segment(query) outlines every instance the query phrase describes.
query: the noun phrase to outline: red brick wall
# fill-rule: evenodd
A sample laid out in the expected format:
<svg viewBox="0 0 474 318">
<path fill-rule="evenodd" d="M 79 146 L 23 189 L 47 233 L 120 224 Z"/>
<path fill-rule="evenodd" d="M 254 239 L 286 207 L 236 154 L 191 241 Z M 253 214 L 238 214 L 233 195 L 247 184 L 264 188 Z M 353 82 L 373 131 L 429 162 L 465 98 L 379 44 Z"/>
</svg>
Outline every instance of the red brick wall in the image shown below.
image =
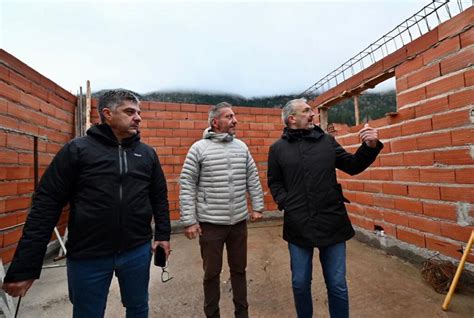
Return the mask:
<svg viewBox="0 0 474 318">
<path fill-rule="evenodd" d="M 143 139 L 147 143 L 155 148 L 160 158 L 168 182 L 170 209 L 172 219 L 179 219 L 179 190 L 178 179 L 189 147 L 196 141 L 201 139 L 203 130 L 209 126 L 207 121 L 209 105 L 174 104 L 150 102 L 142 104 L 144 120 Z M 280 116 L 280 109 L 272 109 L 241 107 L 234 107 L 238 123 L 237 137 L 246 143 L 258 167 L 261 182 L 265 193 L 265 209 L 270 210 L 276 210 L 276 206 L 272 200 L 266 184 L 267 158 L 268 148 L 275 139 L 281 135 L 282 127 Z"/>
<path fill-rule="evenodd" d="M 142 118 L 141 131 L 142 141 L 155 148 L 159 156 L 167 180 L 171 217 L 174 221 L 179 219 L 179 177 L 185 157 L 191 145 L 196 141 L 201 139 L 204 129 L 208 127 L 208 117 L 209 105 L 150 102 L 141 102 Z M 238 121 L 237 130 L 237 137 L 246 143 L 257 165 L 265 195 L 265 210 L 277 210 L 267 186 L 267 181 L 266 177 L 268 148 L 281 134 L 283 128 L 280 109 L 241 107 L 233 107 Z M 98 122 L 96 107 L 96 100 L 93 100 L 91 118 L 94 123 Z"/>
<path fill-rule="evenodd" d="M 456 258 L 460 258 L 459 249 L 469 238 L 474 220 L 474 129 L 472 112 L 474 108 L 474 7 L 463 13 L 402 48 L 400 52 L 407 52 L 409 59 L 395 67 L 398 113 L 370 122 L 371 126 L 377 127 L 385 147 L 382 153 L 371 167 L 355 178 L 338 171 L 339 180 L 343 185 L 345 195 L 353 202 L 347 206 L 354 225 L 373 231 L 375 226 L 382 226 L 388 236 Z M 359 144 L 357 133 L 363 126 L 359 125 L 345 130 L 339 128 L 337 139 L 348 150 L 355 151 Z M 458 222 L 458 211 L 465 209 L 470 216 L 470 226 Z M 330 91 L 321 101 L 333 98 Z M 397 51 L 391 55 L 403 56 Z M 342 83 L 342 87 L 347 87 L 348 83 Z M 385 64 L 385 59 L 379 63 Z M 337 87 L 332 92 L 339 91 Z"/>
<path fill-rule="evenodd" d="M 465 208 L 474 217 L 472 206 L 474 197 L 473 124 L 469 115 L 474 103 L 473 7 L 385 58 L 376 65 L 349 79 L 316 99 L 321 102 L 335 97 L 340 90 L 344 91 L 388 68 L 394 67 L 397 84 L 398 114 L 373 121 L 371 125 L 378 128 L 385 147 L 381 155 L 367 171 L 355 177 L 338 172 L 345 194 L 352 202 L 348 207 L 352 221 L 358 226 L 371 230 L 377 225 L 382 226 L 387 234 L 399 240 L 459 258 L 458 249 L 468 238 L 473 227 L 458 225 L 458 210 Z M 63 144 L 73 137 L 75 97 L 3 50 L 0 50 L 0 126 L 48 138 L 39 142 L 40 174 Z M 178 177 L 188 148 L 202 136 L 202 132 L 207 126 L 207 105 L 142 102 L 143 121 L 142 130 L 143 140 L 155 148 L 161 160 L 168 181 L 170 206 L 173 220 L 178 218 Z M 33 188 L 33 138 L 17 133 L 0 130 L 0 229 L 24 222 Z M 238 137 L 246 142 L 257 163 L 264 191 L 267 211 L 276 209 L 266 186 L 267 154 L 269 145 L 281 135 L 280 109 L 234 107 L 239 121 Z M 0 256 L 5 263 L 9 262 L 21 232 L 21 228 L 0 232 Z M 361 126 L 339 129 L 337 139 L 348 151 L 355 151 L 359 143 L 357 132 Z M 96 109 L 92 109 L 92 121 L 97 122 Z M 65 215 L 60 224 L 64 229 Z"/>
<path fill-rule="evenodd" d="M 60 147 L 74 136 L 74 112 L 76 97 L 72 95 L 51 81 L 3 50 L 0 50 L 0 193 L 0 230 L 24 222 L 29 207 L 34 186 L 34 176 L 33 151 L 34 143 L 32 135 L 40 136 L 38 143 L 39 176 L 40 176 Z M 20 226 L 6 231 L 0 231 L 0 256 L 5 264 L 10 261 L 24 226 Z M 60 232 L 64 230 L 68 213 L 64 213 L 59 223 Z M 26 135 L 19 132 L 31 134 Z"/>
<path fill-rule="evenodd" d="M 21 132 L 39 136 L 39 173 L 40 177 L 56 153 L 67 141 L 74 137 L 74 111 L 77 98 L 72 95 L 3 50 L 0 53 L 0 126 L 16 130 L 12 131 L 0 130 L 0 230 L 24 222 L 29 207 L 34 186 L 33 153 L 33 137 L 19 133 Z M 152 102 L 142 102 L 142 137 L 144 142 L 154 147 L 160 158 L 168 183 L 171 217 L 175 220 L 179 219 L 178 187 L 178 179 L 186 153 L 191 145 L 202 137 L 203 130 L 208 127 L 207 120 L 209 105 L 179 104 Z M 276 206 L 273 202 L 266 186 L 266 162 L 269 145 L 281 135 L 282 127 L 279 109 L 234 107 L 239 123 L 237 136 L 247 144 L 257 164 L 265 194 L 265 206 L 267 210 L 275 210 Z M 23 228 L 22 226 L 14 229 L 0 232 L 0 256 L 5 264 L 10 261 Z M 98 123 L 96 100 L 92 101 L 91 122 Z M 58 226 L 63 233 L 67 219 L 67 213 L 64 213 Z"/>
</svg>

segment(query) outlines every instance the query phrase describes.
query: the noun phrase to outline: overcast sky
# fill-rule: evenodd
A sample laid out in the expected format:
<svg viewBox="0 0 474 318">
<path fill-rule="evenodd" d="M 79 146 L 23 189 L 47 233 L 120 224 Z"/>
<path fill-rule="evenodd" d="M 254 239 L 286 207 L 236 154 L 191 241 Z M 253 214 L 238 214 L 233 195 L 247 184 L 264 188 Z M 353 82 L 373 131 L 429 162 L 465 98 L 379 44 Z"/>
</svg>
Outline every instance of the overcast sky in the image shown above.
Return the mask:
<svg viewBox="0 0 474 318">
<path fill-rule="evenodd" d="M 427 4 L 431 0 L 325 1 L 288 2 L 276 1 L 255 2 L 153 1 L 43 1 L 1 0 L 1 47 L 69 91 L 74 93 L 90 79 L 93 90 L 122 87 L 141 93 L 154 91 L 185 90 L 234 93 L 249 97 L 301 92 L 386 33 Z"/>
</svg>

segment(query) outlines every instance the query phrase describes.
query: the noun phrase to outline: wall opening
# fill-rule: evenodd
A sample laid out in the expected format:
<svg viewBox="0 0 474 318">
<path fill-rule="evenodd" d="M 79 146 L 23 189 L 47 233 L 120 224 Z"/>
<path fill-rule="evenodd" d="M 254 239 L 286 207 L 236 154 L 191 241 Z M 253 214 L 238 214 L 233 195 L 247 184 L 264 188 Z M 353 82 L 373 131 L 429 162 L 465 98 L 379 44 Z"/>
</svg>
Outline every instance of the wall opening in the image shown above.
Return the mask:
<svg viewBox="0 0 474 318">
<path fill-rule="evenodd" d="M 397 110 L 395 80 L 393 77 L 381 83 L 372 89 L 368 89 L 357 95 L 347 98 L 332 106 L 328 110 L 328 123 L 330 124 L 334 123 L 345 124 L 349 126 L 353 126 L 358 124 L 385 117 L 387 113 L 396 112 Z M 358 119 L 356 115 L 358 108 Z"/>
</svg>

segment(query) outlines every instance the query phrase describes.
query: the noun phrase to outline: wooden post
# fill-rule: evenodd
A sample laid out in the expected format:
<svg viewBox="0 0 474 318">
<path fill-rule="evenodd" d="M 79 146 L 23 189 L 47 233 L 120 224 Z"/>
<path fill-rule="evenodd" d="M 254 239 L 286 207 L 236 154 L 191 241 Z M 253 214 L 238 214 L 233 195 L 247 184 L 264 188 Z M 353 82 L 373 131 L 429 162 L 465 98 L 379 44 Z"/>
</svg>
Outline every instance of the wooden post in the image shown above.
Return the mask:
<svg viewBox="0 0 474 318">
<path fill-rule="evenodd" d="M 86 124 L 85 122 L 86 131 L 91 125 L 91 120 L 90 116 L 91 112 L 91 87 L 90 82 L 91 81 L 87 80 L 86 95 Z"/>
<path fill-rule="evenodd" d="M 83 91 L 82 86 L 80 86 L 78 94 L 78 98 L 76 110 L 76 123 L 77 127 L 76 132 L 76 137 L 84 136 L 88 127 L 87 128 L 86 99 L 84 95 L 83 96 Z"/>
<path fill-rule="evenodd" d="M 328 108 L 326 107 L 318 107 L 320 120 L 320 128 L 324 130 L 325 131 L 327 130 L 328 122 Z"/>
<path fill-rule="evenodd" d="M 76 118 L 75 122 L 76 126 L 75 133 L 75 137 L 78 137 L 83 135 L 81 134 L 82 128 L 82 119 L 81 121 L 82 115 L 82 87 L 80 87 L 78 92 L 77 95 L 77 102 L 75 114 Z"/>
<path fill-rule="evenodd" d="M 470 253 L 473 244 L 474 238 L 474 229 L 471 233 L 471 235 L 463 254 L 463 255 L 460 262 L 458 266 L 454 277 L 450 287 L 448 293 L 445 298 L 442 308 L 445 312 L 447 310 L 459 280 L 465 264 L 467 257 Z"/>
<path fill-rule="evenodd" d="M 355 120 L 355 124 L 356 126 L 360 124 L 359 109 L 359 104 L 358 95 L 354 95 L 354 108 Z"/>
</svg>

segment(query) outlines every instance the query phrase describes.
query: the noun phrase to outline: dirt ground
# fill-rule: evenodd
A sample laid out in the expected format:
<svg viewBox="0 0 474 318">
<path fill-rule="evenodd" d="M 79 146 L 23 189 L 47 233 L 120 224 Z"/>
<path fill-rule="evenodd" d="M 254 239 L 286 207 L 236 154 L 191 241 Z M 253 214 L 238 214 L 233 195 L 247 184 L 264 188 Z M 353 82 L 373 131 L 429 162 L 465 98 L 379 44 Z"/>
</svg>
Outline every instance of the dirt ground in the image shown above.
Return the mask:
<svg viewBox="0 0 474 318">
<path fill-rule="evenodd" d="M 356 240 L 352 240 L 348 242 L 347 254 L 348 282 L 349 288 L 351 317 L 377 318 L 386 317 L 474 317 L 474 294 L 464 291 L 455 294 L 447 313 L 440 309 L 445 296 L 437 293 L 422 280 L 419 268 L 394 256 L 388 255 L 383 251 L 368 246 Z M 251 317 L 296 317 L 291 288 L 288 249 L 282 238 L 281 220 L 252 224 L 249 228 L 248 255 L 248 297 Z M 170 260 L 169 271 L 174 278 L 165 284 L 160 281 L 161 269 L 152 266 L 150 286 L 150 317 L 203 317 L 202 264 L 197 240 L 189 241 L 180 233 L 174 233 L 172 237 L 172 255 Z M 35 283 L 27 296 L 22 299 L 18 317 L 52 318 L 57 317 L 71 317 L 72 307 L 68 300 L 67 291 L 66 270 L 64 268 L 44 269 L 40 280 Z M 313 287 L 314 317 L 329 317 L 327 306 L 327 298 L 317 255 L 314 259 Z M 227 265 L 224 261 L 225 266 L 221 278 L 221 317 L 233 317 L 232 295 Z M 117 281 L 114 279 L 110 292 L 106 312 L 106 318 L 125 317 L 125 311 L 121 304 Z"/>
</svg>

